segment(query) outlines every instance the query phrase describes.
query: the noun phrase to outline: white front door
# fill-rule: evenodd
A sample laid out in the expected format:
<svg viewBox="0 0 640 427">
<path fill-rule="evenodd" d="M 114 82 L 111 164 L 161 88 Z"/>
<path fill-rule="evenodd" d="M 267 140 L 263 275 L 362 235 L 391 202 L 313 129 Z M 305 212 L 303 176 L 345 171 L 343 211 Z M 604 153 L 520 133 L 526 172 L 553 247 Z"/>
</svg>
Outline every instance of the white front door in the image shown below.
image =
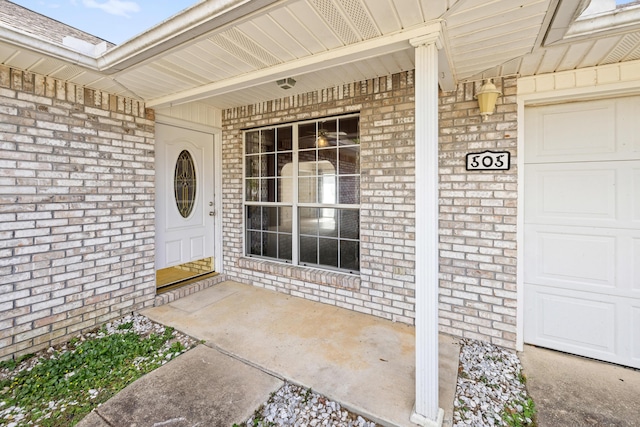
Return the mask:
<svg viewBox="0 0 640 427">
<path fill-rule="evenodd" d="M 179 127 L 161 124 L 156 124 L 156 270 L 214 256 L 215 239 L 214 232 L 214 135 Z"/>
<path fill-rule="evenodd" d="M 529 343 L 629 366 L 640 368 L 640 97 L 627 97 L 527 108 L 525 115 L 524 297 L 524 340 Z"/>
</svg>

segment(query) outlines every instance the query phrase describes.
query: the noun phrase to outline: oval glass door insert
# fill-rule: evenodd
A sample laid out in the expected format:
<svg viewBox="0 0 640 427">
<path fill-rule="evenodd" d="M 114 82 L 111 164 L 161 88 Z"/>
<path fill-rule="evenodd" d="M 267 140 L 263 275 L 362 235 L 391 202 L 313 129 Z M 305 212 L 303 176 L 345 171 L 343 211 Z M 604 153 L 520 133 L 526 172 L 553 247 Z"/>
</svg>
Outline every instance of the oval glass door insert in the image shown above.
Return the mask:
<svg viewBox="0 0 640 427">
<path fill-rule="evenodd" d="M 183 150 L 179 155 L 176 163 L 174 177 L 174 190 L 176 203 L 178 210 L 183 218 L 188 218 L 192 212 L 195 204 L 196 192 L 196 177 L 195 166 L 193 158 L 187 150 Z"/>
</svg>

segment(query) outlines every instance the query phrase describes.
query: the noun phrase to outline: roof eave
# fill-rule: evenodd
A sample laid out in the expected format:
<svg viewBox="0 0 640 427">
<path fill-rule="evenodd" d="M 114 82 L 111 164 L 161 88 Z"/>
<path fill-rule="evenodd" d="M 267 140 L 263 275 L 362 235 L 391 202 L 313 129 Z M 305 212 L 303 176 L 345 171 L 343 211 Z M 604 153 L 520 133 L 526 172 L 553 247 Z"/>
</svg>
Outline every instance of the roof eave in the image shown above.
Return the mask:
<svg viewBox="0 0 640 427">
<path fill-rule="evenodd" d="M 126 69 L 150 59 L 159 54 L 175 48 L 188 41 L 202 37 L 212 31 L 282 0 L 218 0 L 210 2 L 201 2 L 122 44 L 114 47 L 99 55 L 93 55 L 78 51 L 70 47 L 52 42 L 14 28 L 0 25 L 0 40 L 13 46 L 95 71 L 106 75 L 110 75 Z"/>
<path fill-rule="evenodd" d="M 573 24 L 583 11 L 588 7 L 591 0 L 558 0 L 558 3 L 548 28 L 542 41 L 542 46 L 547 46 L 560 41 L 563 39 Z"/>
<path fill-rule="evenodd" d="M 96 71 L 98 70 L 96 57 L 78 51 L 69 47 L 42 39 L 30 34 L 18 31 L 18 30 L 0 25 L 0 40 L 19 48 L 41 54 L 45 56 L 55 58 L 65 62 L 84 67 Z"/>
<path fill-rule="evenodd" d="M 239 20 L 282 0 L 218 0 L 216 1 L 201 2 L 185 10 L 145 32 L 106 52 L 97 59 L 99 71 L 110 74 L 126 69 L 150 59 L 159 53 L 173 49 L 189 41 L 205 36 L 212 31 Z"/>
</svg>

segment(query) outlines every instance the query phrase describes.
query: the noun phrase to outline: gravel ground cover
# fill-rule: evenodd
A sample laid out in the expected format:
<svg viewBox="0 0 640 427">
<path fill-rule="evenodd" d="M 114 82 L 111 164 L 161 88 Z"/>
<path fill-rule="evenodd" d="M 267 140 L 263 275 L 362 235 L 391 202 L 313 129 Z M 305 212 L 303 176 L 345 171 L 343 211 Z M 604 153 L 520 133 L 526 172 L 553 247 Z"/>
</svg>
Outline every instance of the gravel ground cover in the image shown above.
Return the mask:
<svg viewBox="0 0 640 427">
<path fill-rule="evenodd" d="M 254 415 L 242 425 L 248 427 L 287 426 L 301 427 L 306 426 L 314 427 L 319 426 L 344 427 L 377 427 L 376 423 L 369 421 L 358 415 L 345 410 L 339 403 L 329 400 L 325 397 L 311 390 L 287 383 L 273 394 L 267 402 L 254 413 Z"/>
<path fill-rule="evenodd" d="M 535 411 L 533 402 L 527 394 L 525 384 L 526 380 L 522 372 L 522 367 L 516 353 L 484 342 L 471 340 L 462 340 L 459 369 L 454 406 L 454 427 L 479 426 L 506 426 L 523 427 L 535 425 Z"/>
<path fill-rule="evenodd" d="M 196 345 L 197 341 L 191 337 L 156 323 L 141 315 L 133 314 L 109 323 L 99 330 L 78 336 L 68 343 L 39 353 L 26 360 L 0 363 L 0 426 L 12 427 L 33 426 L 65 426 L 75 424 L 80 418 L 68 417 L 74 421 L 67 424 L 59 421 L 65 414 L 86 413 L 119 391 L 108 387 L 93 386 L 88 382 L 74 394 L 58 399 L 40 398 L 29 396 L 29 405 L 16 404 L 16 395 L 22 387 L 18 386 L 18 377 L 37 371 L 46 363 L 72 356 L 82 348 L 84 343 L 133 332 L 143 339 L 152 336 L 163 336 L 168 338 L 152 354 L 138 357 L 129 362 L 130 368 L 140 376 L 166 363 Z M 462 340 L 459 370 L 454 406 L 454 427 L 473 426 L 498 426 L 531 427 L 535 425 L 533 403 L 527 394 L 519 360 L 515 353 L 487 343 L 470 340 Z M 287 383 L 276 392 L 257 410 L 251 418 L 237 427 L 307 426 L 356 427 L 378 427 L 374 423 L 341 407 L 341 405 L 311 390 Z M 81 376 L 79 369 L 63 373 L 62 380 L 57 379 L 61 388 L 67 387 L 76 375 Z M 125 382 L 118 387 L 124 388 Z"/>
<path fill-rule="evenodd" d="M 534 427 L 533 404 L 527 394 L 521 365 L 516 353 L 488 343 L 466 339 L 461 341 L 459 372 L 454 403 L 454 427 L 482 427 L 489 426 Z M 316 393 L 291 384 L 286 384 L 276 393 L 248 420 L 241 425 L 244 427 L 303 426 L 360 427 L 379 427 L 376 423 L 367 420 L 342 408 L 339 403 L 331 401 Z"/>
</svg>

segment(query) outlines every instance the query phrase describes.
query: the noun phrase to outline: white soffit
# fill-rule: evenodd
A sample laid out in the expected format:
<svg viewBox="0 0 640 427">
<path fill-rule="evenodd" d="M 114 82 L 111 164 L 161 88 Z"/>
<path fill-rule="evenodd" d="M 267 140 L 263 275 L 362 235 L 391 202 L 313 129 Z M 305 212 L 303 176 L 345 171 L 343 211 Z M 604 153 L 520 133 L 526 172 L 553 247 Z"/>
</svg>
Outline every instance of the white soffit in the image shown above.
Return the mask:
<svg viewBox="0 0 640 427">
<path fill-rule="evenodd" d="M 257 102 L 301 92 L 384 76 L 414 68 L 414 51 L 407 40 L 433 30 L 427 27 L 435 22 L 443 22 L 443 49 L 440 53 L 440 85 L 452 90 L 456 80 L 470 76 L 498 63 L 510 60 L 532 50 L 551 0 L 528 0 L 517 8 L 511 0 L 238 0 L 201 2 L 143 34 L 102 54 L 93 67 L 90 58 L 78 53 L 78 61 L 70 58 L 74 55 L 63 46 L 53 46 L 51 41 L 33 42 L 33 50 L 21 48 L 29 44 L 28 37 L 18 31 L 8 34 L 7 43 L 0 42 L 0 61 L 6 65 L 60 78 L 88 87 L 117 89 L 116 94 L 138 97 L 154 107 L 172 105 L 197 100 L 221 107 L 243 105 L 248 100 Z M 299 84 L 285 93 L 273 82 L 284 77 L 294 77 Z M 527 26 L 522 25 L 524 15 L 528 15 Z"/>
<path fill-rule="evenodd" d="M 640 1 L 630 2 L 616 6 L 615 0 L 594 0 L 579 5 L 576 11 L 581 14 L 578 19 L 565 17 L 560 25 L 551 26 L 542 46 L 523 56 L 493 67 L 475 75 L 472 79 L 476 79 L 513 74 L 529 76 L 574 70 L 591 67 L 625 62 L 640 59 Z M 570 8 L 564 10 L 565 15 L 571 14 Z"/>
<path fill-rule="evenodd" d="M 323 83 L 327 87 L 413 69 L 412 49 L 407 40 L 420 32 L 420 28 L 426 21 L 427 0 L 296 0 L 279 3 L 252 17 L 212 32 L 204 39 L 166 55 L 163 59 L 208 80 L 204 85 L 193 84 L 191 89 L 185 91 L 184 86 L 176 86 L 172 95 L 148 85 L 140 93 L 149 98 L 151 106 L 164 105 L 221 96 L 232 91 L 244 90 L 252 92 L 251 100 L 271 99 L 314 88 L 304 83 Z M 150 70 L 151 64 L 145 64 L 118 74 L 117 80 L 130 87 L 140 75 L 154 75 L 161 70 Z M 293 77 L 299 82 L 295 88 L 285 93 L 275 85 L 275 79 Z M 229 100 L 242 98 L 224 96 L 225 102 L 210 100 L 213 105 L 228 104 Z M 430 1 L 435 5 L 446 8 L 445 1 Z M 409 30 L 404 37 L 386 37 Z M 338 66 L 340 73 L 330 72 Z M 158 75 L 159 80 L 166 80 L 165 76 Z M 362 48 L 348 49 L 351 45 Z"/>
<path fill-rule="evenodd" d="M 61 58 L 60 50 L 41 50 L 25 48 L 25 36 L 18 31 L 8 34 L 0 25 L 0 62 L 6 65 L 68 80 L 74 83 L 144 100 L 153 108 L 197 101 L 221 108 L 243 105 L 414 69 L 414 51 L 407 40 L 429 30 L 428 25 L 438 22 L 442 25 L 444 49 L 440 53 L 441 87 L 452 88 L 455 82 L 504 75 L 531 75 L 636 59 L 639 55 L 638 31 L 612 34 L 604 33 L 547 46 L 541 45 L 559 3 L 565 27 L 586 3 L 582 0 L 378 0 L 237 0 L 233 1 L 204 1 L 145 33 L 101 55 L 94 66 L 79 53 L 77 60 Z M 292 76 L 299 83 L 293 88 L 285 92 L 275 84 L 276 80 Z"/>
<path fill-rule="evenodd" d="M 413 49 L 408 42 L 410 38 L 420 34 L 436 14 L 444 20 L 444 50 L 441 56 L 441 84 L 451 90 L 456 79 L 463 79 L 492 66 L 530 52 L 538 40 L 551 0 L 534 0 L 515 7 L 512 0 L 462 0 L 458 1 L 408 0 L 296 0 L 277 4 L 252 18 L 213 32 L 205 39 L 165 55 L 163 59 L 181 68 L 188 68 L 197 75 L 210 79 L 210 83 L 185 90 L 183 86 L 172 86 L 176 90 L 170 94 L 149 84 L 137 92 L 149 101 L 150 106 L 166 106 L 197 100 L 219 106 L 242 106 L 245 98 L 238 91 L 249 92 L 247 97 L 256 101 L 281 97 L 309 90 L 311 82 L 323 84 L 327 87 L 414 69 Z M 166 83 L 167 76 L 155 75 L 162 70 L 151 70 L 147 63 L 134 70 L 128 70 L 116 76 L 118 80 L 130 88 L 141 75 L 153 75 Z M 284 92 L 275 85 L 275 79 L 293 77 L 299 82 L 294 89 Z M 338 66 L 340 73 L 329 73 Z M 211 56 L 207 61 L 207 51 Z"/>
</svg>

